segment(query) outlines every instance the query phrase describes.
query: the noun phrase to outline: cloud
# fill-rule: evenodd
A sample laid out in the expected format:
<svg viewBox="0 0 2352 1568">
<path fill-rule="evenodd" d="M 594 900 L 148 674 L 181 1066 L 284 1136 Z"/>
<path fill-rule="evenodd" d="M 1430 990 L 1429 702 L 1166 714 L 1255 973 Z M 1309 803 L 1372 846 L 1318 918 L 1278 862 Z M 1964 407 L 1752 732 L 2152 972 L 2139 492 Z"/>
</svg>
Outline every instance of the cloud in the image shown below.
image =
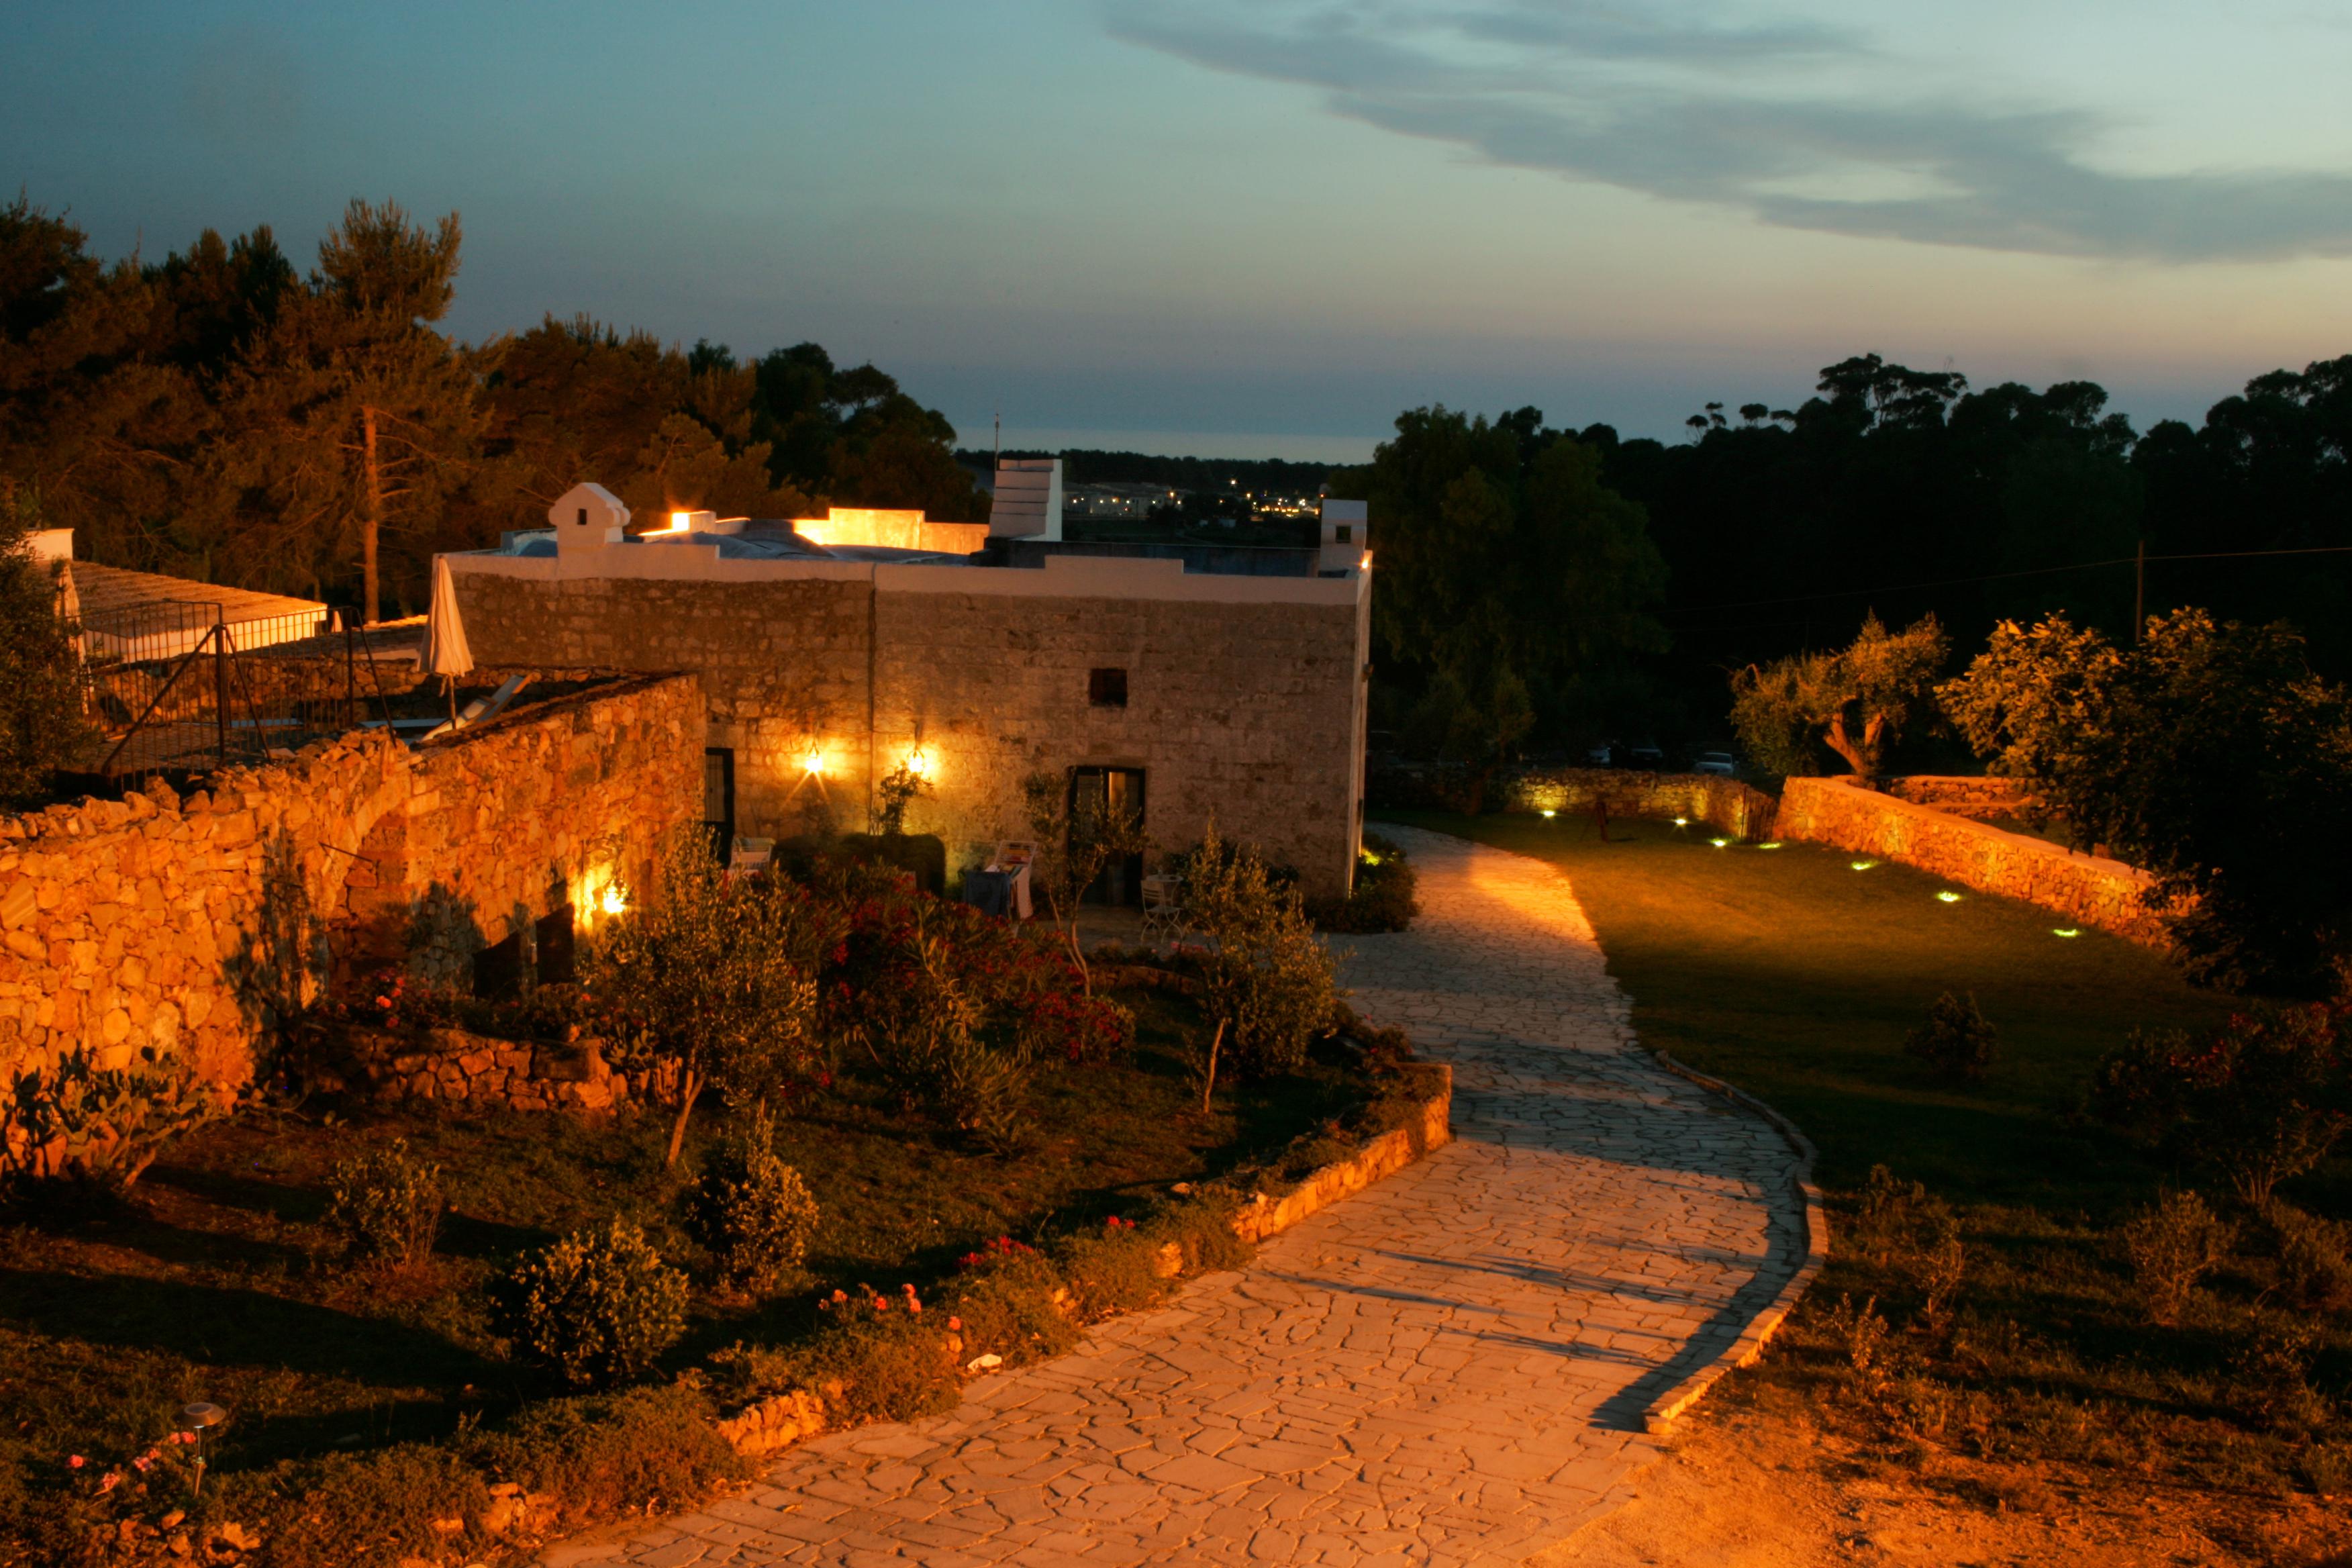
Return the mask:
<svg viewBox="0 0 2352 1568">
<path fill-rule="evenodd" d="M 1895 93 L 1926 74 L 1849 31 L 1807 22 L 1751 26 L 1717 24 L 1655 1 L 1493 0 L 1456 6 L 1415 0 L 1202 0 L 1184 6 L 1107 0 L 1113 34 L 1211 68 L 1317 89 L 1332 111 L 1388 131 L 1463 147 L 1488 160 L 1675 199 L 1735 207 L 1782 227 L 2009 251 L 2181 263 L 2352 254 L 2352 174 L 2271 170 L 2118 173 L 2086 163 L 2084 151 L 2112 126 L 2084 111 Z"/>
</svg>

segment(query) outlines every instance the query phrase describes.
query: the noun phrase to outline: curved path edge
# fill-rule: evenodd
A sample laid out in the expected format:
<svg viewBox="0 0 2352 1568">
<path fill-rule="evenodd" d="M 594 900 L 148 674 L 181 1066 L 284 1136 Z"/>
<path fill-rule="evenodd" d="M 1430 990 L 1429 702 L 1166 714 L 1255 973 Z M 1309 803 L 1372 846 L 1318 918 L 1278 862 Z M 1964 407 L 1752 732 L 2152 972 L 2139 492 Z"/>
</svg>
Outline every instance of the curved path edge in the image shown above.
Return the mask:
<svg viewBox="0 0 2352 1568">
<path fill-rule="evenodd" d="M 1806 1260 L 1771 1301 L 1758 1312 L 1733 1344 L 1654 1399 L 1643 1414 L 1645 1431 L 1662 1436 L 1727 1372 L 1754 1363 L 1818 1276 L 1829 1257 L 1830 1233 L 1823 1199 L 1812 1175 L 1818 1152 L 1800 1128 L 1764 1101 L 1727 1082 L 1689 1068 L 1661 1048 L 1652 1054 L 1665 1069 L 1733 1101 L 1769 1122 L 1793 1148 L 1800 1162 L 1794 1183 L 1801 1200 L 1806 1231 Z"/>
</svg>

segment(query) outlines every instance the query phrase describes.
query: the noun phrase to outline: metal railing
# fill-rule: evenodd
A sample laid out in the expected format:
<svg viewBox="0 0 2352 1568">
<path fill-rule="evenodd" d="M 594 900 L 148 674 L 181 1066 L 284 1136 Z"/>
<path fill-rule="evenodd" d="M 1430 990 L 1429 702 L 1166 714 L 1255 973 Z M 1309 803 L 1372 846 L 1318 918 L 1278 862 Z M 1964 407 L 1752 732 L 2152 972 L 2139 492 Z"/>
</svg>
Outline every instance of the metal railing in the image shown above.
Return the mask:
<svg viewBox="0 0 2352 1568">
<path fill-rule="evenodd" d="M 95 772 L 111 777 L 204 771 L 289 755 L 304 744 L 357 728 L 371 707 L 391 721 L 364 629 L 345 628 L 337 646 L 324 616 L 314 613 L 227 622 L 218 604 L 169 603 L 87 616 L 79 625 L 88 710 L 103 734 Z M 308 644 L 299 656 L 270 656 L 260 651 L 298 641 Z"/>
</svg>

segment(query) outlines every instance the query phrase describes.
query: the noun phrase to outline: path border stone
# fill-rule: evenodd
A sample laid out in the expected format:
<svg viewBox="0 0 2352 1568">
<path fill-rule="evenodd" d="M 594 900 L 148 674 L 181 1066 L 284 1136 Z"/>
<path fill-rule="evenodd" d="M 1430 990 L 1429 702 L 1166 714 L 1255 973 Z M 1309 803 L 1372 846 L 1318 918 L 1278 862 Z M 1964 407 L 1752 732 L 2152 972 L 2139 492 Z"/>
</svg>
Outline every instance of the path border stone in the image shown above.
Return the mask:
<svg viewBox="0 0 2352 1568">
<path fill-rule="evenodd" d="M 1423 1097 L 1407 1121 L 1372 1138 L 1352 1154 L 1315 1169 L 1279 1200 L 1262 1194 L 1233 1216 L 1233 1228 L 1239 1240 L 1255 1245 L 1287 1230 L 1323 1209 L 1412 1165 L 1452 1141 L 1451 1114 L 1454 1077 L 1451 1064 L 1420 1061 L 1412 1067 L 1435 1080 L 1435 1091 Z M 746 1458 L 771 1458 L 802 1441 L 841 1427 L 829 1424 L 824 1397 L 810 1390 L 793 1389 L 751 1404 L 713 1424 L 717 1434 Z M 1183 1270 L 1182 1250 L 1171 1243 L 1160 1276 L 1172 1279 Z"/>
<path fill-rule="evenodd" d="M 1753 1364 L 1825 1265 L 1829 1249 L 1829 1228 L 1823 1200 L 1812 1174 L 1818 1156 L 1815 1147 L 1797 1126 L 1764 1101 L 1726 1082 L 1684 1065 L 1661 1047 L 1651 1052 L 1662 1068 L 1759 1116 L 1778 1131 L 1799 1156 L 1797 1181 L 1807 1233 L 1805 1260 L 1771 1302 L 1756 1315 L 1733 1343 L 1653 1400 L 1643 1412 L 1644 1429 L 1652 1436 L 1663 1435 L 1727 1372 Z"/>
</svg>

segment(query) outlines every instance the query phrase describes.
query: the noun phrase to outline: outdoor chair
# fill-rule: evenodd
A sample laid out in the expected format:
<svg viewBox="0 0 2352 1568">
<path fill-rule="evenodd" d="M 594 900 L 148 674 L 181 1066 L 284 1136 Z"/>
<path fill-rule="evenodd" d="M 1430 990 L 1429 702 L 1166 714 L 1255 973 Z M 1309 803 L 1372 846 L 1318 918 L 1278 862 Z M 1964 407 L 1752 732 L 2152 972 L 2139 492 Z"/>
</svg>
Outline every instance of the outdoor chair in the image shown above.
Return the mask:
<svg viewBox="0 0 2352 1568">
<path fill-rule="evenodd" d="M 747 874 L 769 869 L 772 858 L 774 840 L 771 837 L 759 837 L 738 836 L 733 842 L 727 869 L 731 873 Z"/>
<path fill-rule="evenodd" d="M 1003 841 L 999 843 L 984 870 L 1010 874 L 1013 911 L 1021 921 L 1031 919 L 1033 914 L 1030 880 L 1031 866 L 1035 857 L 1036 845 L 1030 841 Z"/>
<path fill-rule="evenodd" d="M 1159 874 L 1143 877 L 1141 883 L 1143 908 L 1140 933 L 1145 942 L 1179 941 L 1190 929 L 1182 897 L 1182 879 L 1174 875 Z"/>
</svg>

